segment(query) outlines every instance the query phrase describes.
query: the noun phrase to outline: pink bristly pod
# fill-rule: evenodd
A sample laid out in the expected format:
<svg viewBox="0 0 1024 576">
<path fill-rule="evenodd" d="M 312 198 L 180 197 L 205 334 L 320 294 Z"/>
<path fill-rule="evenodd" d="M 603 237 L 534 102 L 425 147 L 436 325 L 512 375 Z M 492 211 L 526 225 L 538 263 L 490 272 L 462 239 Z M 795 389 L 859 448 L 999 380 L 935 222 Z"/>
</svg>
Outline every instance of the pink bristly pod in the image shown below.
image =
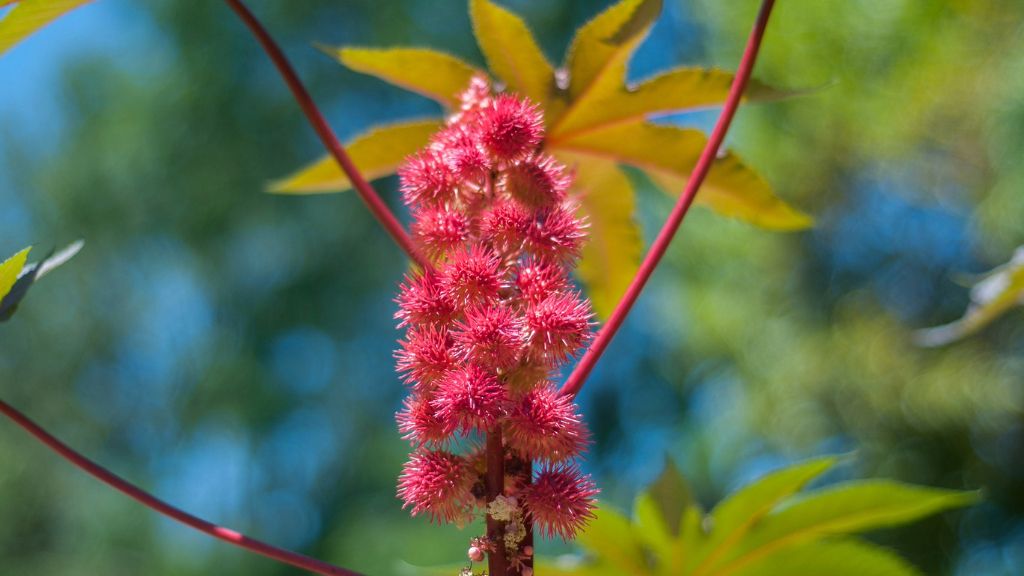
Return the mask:
<svg viewBox="0 0 1024 576">
<path fill-rule="evenodd" d="M 541 111 L 527 100 L 510 94 L 492 95 L 488 82 L 476 77 L 462 96 L 462 106 L 421 152 L 410 157 L 399 172 L 403 196 L 413 218 L 413 240 L 432 266 L 408 274 L 400 288 L 395 317 L 405 334 L 396 352 L 397 370 L 411 390 L 396 418 L 400 432 L 415 448 L 399 480 L 399 495 L 414 515 L 425 513 L 437 521 L 462 523 L 476 513 L 502 525 L 503 539 L 478 538 L 471 541 L 469 557 L 478 563 L 485 555 L 501 549 L 513 563 L 529 558 L 526 526 L 533 521 L 545 535 L 571 539 L 592 515 L 597 488 L 572 462 L 584 452 L 590 438 L 572 398 L 556 392 L 550 377 L 579 353 L 592 336 L 592 306 L 573 286 L 570 275 L 585 240 L 586 230 L 571 192 L 572 176 L 556 158 L 540 151 L 545 131 Z M 499 485 L 486 467 L 496 459 L 492 439 L 500 435 L 503 491 L 496 497 L 492 487 Z"/>
</svg>

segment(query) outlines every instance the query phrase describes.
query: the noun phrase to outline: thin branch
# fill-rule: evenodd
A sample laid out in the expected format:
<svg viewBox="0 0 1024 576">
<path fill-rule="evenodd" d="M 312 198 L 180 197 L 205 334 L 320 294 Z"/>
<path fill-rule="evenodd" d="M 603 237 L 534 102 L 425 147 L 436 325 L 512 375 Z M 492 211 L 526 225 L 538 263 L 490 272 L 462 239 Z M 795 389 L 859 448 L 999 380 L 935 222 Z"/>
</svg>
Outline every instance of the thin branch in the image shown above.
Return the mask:
<svg viewBox="0 0 1024 576">
<path fill-rule="evenodd" d="M 576 395 L 627 316 L 650 277 L 660 262 L 694 200 L 696 194 L 707 175 L 722 143 L 737 109 L 754 66 L 773 5 L 775 0 L 763 0 L 758 16 L 747 43 L 744 54 L 715 127 L 684 190 L 647 254 L 629 287 L 607 322 L 598 334 L 560 390 L 563 394 Z"/>
<path fill-rule="evenodd" d="M 372 213 L 409 257 L 425 269 L 431 268 L 429 262 L 422 257 L 402 225 L 354 164 L 334 132 L 326 121 L 295 71 L 280 48 L 254 15 L 241 0 L 225 0 L 250 30 L 274 64 L 324 145 L 340 166 L 351 182 L 354 188 Z"/>
<path fill-rule="evenodd" d="M 361 576 L 359 573 L 271 545 L 209 522 L 181 510 L 159 499 L 87 458 L 50 434 L 22 413 L 0 399 L 0 412 L 70 463 L 106 484 L 142 504 L 176 521 L 213 537 L 249 551 L 323 576 Z"/>
</svg>

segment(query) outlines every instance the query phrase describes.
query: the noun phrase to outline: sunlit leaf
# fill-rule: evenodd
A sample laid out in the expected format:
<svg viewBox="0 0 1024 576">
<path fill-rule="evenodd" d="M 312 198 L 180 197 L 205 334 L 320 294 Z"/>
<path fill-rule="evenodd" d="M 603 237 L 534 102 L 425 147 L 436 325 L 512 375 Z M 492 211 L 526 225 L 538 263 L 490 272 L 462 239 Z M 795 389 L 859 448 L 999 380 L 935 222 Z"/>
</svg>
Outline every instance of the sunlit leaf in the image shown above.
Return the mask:
<svg viewBox="0 0 1024 576">
<path fill-rule="evenodd" d="M 440 120 L 421 120 L 378 127 L 351 140 L 346 146 L 348 153 L 357 167 L 368 180 L 393 174 L 404 159 L 426 145 L 430 137 L 441 125 Z M 309 194 L 345 191 L 351 187 L 351 183 L 332 156 L 325 156 L 316 162 L 285 178 L 270 185 L 270 192 L 289 194 Z"/>
<path fill-rule="evenodd" d="M 713 573 L 708 570 L 721 558 L 727 556 L 730 550 L 737 546 L 753 527 L 784 499 L 799 491 L 809 482 L 822 474 L 835 464 L 835 458 L 820 458 L 770 473 L 746 486 L 724 500 L 712 511 L 710 537 L 700 549 L 689 554 L 694 576 Z"/>
<path fill-rule="evenodd" d="M 470 13 L 476 38 L 492 72 L 506 84 L 510 90 L 527 96 L 539 104 L 550 114 L 550 103 L 556 90 L 554 71 L 537 44 L 530 30 L 520 17 L 488 0 L 470 0 Z"/>
<path fill-rule="evenodd" d="M 1019 247 L 1008 263 L 990 272 L 972 288 L 970 295 L 971 302 L 963 317 L 949 324 L 918 331 L 915 336 L 918 343 L 924 346 L 943 346 L 975 333 L 1012 309 L 1024 304 L 1024 247 Z"/>
<path fill-rule="evenodd" d="M 91 0 L 20 0 L 0 22 L 0 55 L 19 42 L 67 12 L 86 3 Z"/>
<path fill-rule="evenodd" d="M 675 537 L 679 534 L 685 511 L 692 506 L 697 506 L 692 490 L 673 459 L 666 455 L 664 467 L 662 472 L 646 492 L 651 496 L 665 522 L 669 534 Z"/>
<path fill-rule="evenodd" d="M 706 142 L 705 136 L 698 130 L 645 123 L 622 125 L 583 135 L 559 144 L 551 150 L 571 152 L 575 154 L 633 165 L 643 170 L 666 191 L 676 195 L 681 192 Z M 697 202 L 706 205 L 721 214 L 738 218 L 761 227 L 778 230 L 798 230 L 809 226 L 813 223 L 809 216 L 791 207 L 773 193 L 768 183 L 733 154 L 729 153 L 716 160 L 697 197 Z"/>
<path fill-rule="evenodd" d="M 575 106 L 572 115 L 563 119 L 549 138 L 549 143 L 553 145 L 583 134 L 622 124 L 641 122 L 650 117 L 693 110 L 723 103 L 727 97 L 734 75 L 721 70 L 692 67 L 683 67 L 661 73 L 630 88 L 621 82 L 615 89 L 596 95 L 584 105 Z M 744 100 L 760 100 L 783 97 L 788 94 L 751 79 L 745 92 Z"/>
<path fill-rule="evenodd" d="M 897 555 L 881 547 L 849 539 L 814 542 L 790 548 L 783 548 L 733 572 L 734 576 L 785 576 L 808 575 L 849 576 L 918 576 L 920 572 Z"/>
<path fill-rule="evenodd" d="M 599 556 L 602 562 L 609 564 L 625 574 L 642 574 L 647 570 L 647 564 L 643 549 L 635 536 L 630 522 L 626 517 L 611 509 L 602 507 L 597 509 L 596 516 L 578 538 L 578 544 Z"/>
<path fill-rule="evenodd" d="M 550 134 L 557 135 L 562 129 L 562 125 L 574 122 L 573 117 L 584 112 L 603 97 L 620 91 L 625 82 L 627 64 L 631 55 L 643 40 L 660 12 L 662 4 L 661 0 L 623 0 L 595 17 L 578 30 L 567 52 L 566 65 L 569 75 L 568 93 L 570 105 L 553 126 Z"/>
<path fill-rule="evenodd" d="M 875 480 L 846 483 L 815 492 L 764 518 L 760 524 L 726 561 L 719 563 L 714 571 L 717 576 L 730 574 L 784 547 L 798 545 L 833 535 L 845 535 L 904 524 L 944 510 L 965 506 L 977 501 L 978 493 L 911 486 L 892 481 Z"/>
<path fill-rule="evenodd" d="M 24 265 L 25 259 L 22 255 L 27 255 L 28 249 L 24 250 L 15 257 L 3 264 L 3 268 L 0 274 L 3 278 L 0 289 L 6 284 L 8 271 L 7 263 L 20 257 L 22 266 L 13 285 L 0 292 L 0 321 L 6 321 L 14 314 L 30 288 L 38 280 L 73 258 L 85 244 L 80 240 L 75 242 L 56 253 L 49 255 L 40 262 Z"/>
<path fill-rule="evenodd" d="M 0 266 L 0 299 L 4 298 L 11 291 L 24 267 L 31 248 L 26 248 L 6 259 Z"/>
<path fill-rule="evenodd" d="M 636 202 L 634 190 L 628 177 L 615 165 L 608 163 L 594 163 L 585 158 L 564 155 L 561 159 L 572 169 L 576 169 L 576 185 L 581 203 L 581 209 L 588 222 L 590 235 L 584 247 L 577 272 L 599 317 L 607 318 L 627 288 L 639 267 L 643 247 L 640 229 L 634 217 Z"/>
<path fill-rule="evenodd" d="M 480 74 L 478 70 L 454 56 L 433 50 L 418 48 L 398 48 L 378 49 L 343 47 L 339 48 L 323 48 L 326 52 L 350 69 L 377 77 L 393 84 L 437 101 L 450 110 L 457 110 L 459 105 L 458 95 L 465 90 L 474 74 Z"/>
</svg>

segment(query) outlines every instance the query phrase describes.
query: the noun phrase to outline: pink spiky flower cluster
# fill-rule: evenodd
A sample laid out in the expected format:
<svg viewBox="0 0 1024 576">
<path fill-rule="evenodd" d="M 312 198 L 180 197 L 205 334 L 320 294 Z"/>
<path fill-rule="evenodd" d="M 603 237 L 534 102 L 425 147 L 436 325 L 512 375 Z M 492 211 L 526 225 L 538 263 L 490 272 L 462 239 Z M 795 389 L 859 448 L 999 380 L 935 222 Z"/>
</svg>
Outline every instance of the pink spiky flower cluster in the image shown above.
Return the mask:
<svg viewBox="0 0 1024 576">
<path fill-rule="evenodd" d="M 412 391 L 397 419 L 401 433 L 416 447 L 400 478 L 398 493 L 414 516 L 423 513 L 440 522 L 465 522 L 476 512 L 489 513 L 484 489 L 485 457 L 476 440 L 489 432 L 500 431 L 505 455 L 505 489 L 502 501 L 509 534 L 514 532 L 513 522 L 533 521 L 545 535 L 571 539 L 593 514 L 595 486 L 572 462 L 588 444 L 588 433 L 571 398 L 558 394 L 550 379 L 555 370 L 579 353 L 590 337 L 592 314 L 590 303 L 573 288 L 568 275 L 579 256 L 586 229 L 568 195 L 571 178 L 562 164 L 539 150 L 544 133 L 541 111 L 526 99 L 506 94 L 493 95 L 487 81 L 476 78 L 462 97 L 462 108 L 421 152 L 409 158 L 399 172 L 404 200 L 413 213 L 413 238 L 434 269 L 408 274 L 397 299 L 399 327 L 407 330 L 397 353 L 397 368 Z"/>
</svg>

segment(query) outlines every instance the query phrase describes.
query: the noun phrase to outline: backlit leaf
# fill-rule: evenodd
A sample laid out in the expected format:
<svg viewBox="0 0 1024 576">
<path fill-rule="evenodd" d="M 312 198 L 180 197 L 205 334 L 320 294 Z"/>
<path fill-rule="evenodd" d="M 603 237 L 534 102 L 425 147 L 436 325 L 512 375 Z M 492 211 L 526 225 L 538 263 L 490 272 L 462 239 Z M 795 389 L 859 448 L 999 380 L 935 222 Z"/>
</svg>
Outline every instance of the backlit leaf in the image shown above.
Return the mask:
<svg viewBox="0 0 1024 576">
<path fill-rule="evenodd" d="M 573 117 L 584 112 L 603 97 L 621 90 L 625 82 L 627 64 L 631 55 L 643 40 L 660 12 L 662 5 L 661 0 L 623 0 L 595 17 L 578 30 L 567 52 L 566 65 L 569 75 L 568 91 L 570 104 L 567 110 L 553 125 L 551 136 L 557 136 L 562 130 L 562 126 L 574 122 Z"/>
<path fill-rule="evenodd" d="M 918 576 L 920 572 L 897 555 L 881 547 L 849 539 L 815 542 L 790 548 L 783 548 L 743 567 L 734 572 L 734 576 L 784 576 L 807 575 L 850 576 Z"/>
<path fill-rule="evenodd" d="M 86 3 L 91 0 L 21 0 L 0 22 L 0 55 L 19 42 L 67 12 Z"/>
<path fill-rule="evenodd" d="M 646 572 L 647 565 L 643 550 L 635 536 L 630 521 L 614 510 L 604 507 L 596 509 L 596 517 L 578 537 L 578 543 L 600 557 L 601 561 L 616 568 L 623 574 L 641 574 Z"/>
<path fill-rule="evenodd" d="M 668 531 L 672 536 L 676 536 L 680 533 L 681 524 L 686 509 L 696 505 L 692 490 L 672 458 L 666 456 L 663 471 L 649 488 L 647 492 L 656 504 L 659 512 L 664 519 Z"/>
<path fill-rule="evenodd" d="M 563 155 L 561 159 L 572 169 L 576 169 L 576 187 L 581 203 L 581 208 L 589 225 L 589 237 L 583 249 L 577 272 L 599 317 L 607 318 L 629 285 L 639 266 L 643 248 L 639 225 L 634 218 L 636 202 L 634 190 L 628 177 L 612 163 L 597 163 L 571 155 Z"/>
<path fill-rule="evenodd" d="M 737 546 L 753 527 L 784 499 L 799 491 L 809 482 L 822 474 L 835 464 L 835 458 L 820 458 L 770 473 L 744 487 L 720 503 L 712 512 L 710 537 L 699 550 L 689 555 L 694 576 L 714 573 L 708 570 L 721 558 L 727 556 L 730 550 Z"/>
<path fill-rule="evenodd" d="M 683 67 L 661 73 L 630 88 L 621 82 L 616 89 L 597 95 L 585 105 L 575 107 L 572 115 L 560 122 L 555 133 L 548 140 L 553 144 L 583 134 L 626 123 L 636 123 L 655 116 L 682 112 L 722 104 L 727 97 L 734 75 L 721 70 L 690 67 Z M 745 92 L 744 100 L 761 100 L 781 97 L 787 94 L 751 79 Z"/>
<path fill-rule="evenodd" d="M 488 0 L 470 0 L 470 13 L 476 38 L 491 71 L 507 85 L 510 90 L 526 96 L 542 106 L 547 114 L 551 114 L 550 105 L 556 90 L 554 70 L 540 49 L 527 25 L 520 17 Z"/>
<path fill-rule="evenodd" d="M 550 150 L 571 152 L 575 154 L 633 165 L 643 170 L 667 192 L 677 195 L 681 192 L 706 142 L 705 135 L 698 130 L 643 123 L 622 125 L 583 135 L 565 142 L 560 142 Z M 697 197 L 697 202 L 706 205 L 721 214 L 738 218 L 761 227 L 778 230 L 798 230 L 809 226 L 813 223 L 809 216 L 793 208 L 774 195 L 769 185 L 757 174 L 730 152 L 715 161 Z"/>
<path fill-rule="evenodd" d="M 325 48 L 326 52 L 350 69 L 377 77 L 388 82 L 437 101 L 450 110 L 457 110 L 459 106 L 459 95 L 465 90 L 473 76 L 482 72 L 454 56 L 434 50 L 419 48 L 398 48 L 378 49 L 342 47 L 338 48 Z"/>
<path fill-rule="evenodd" d="M 1024 247 L 1019 247 L 1008 263 L 990 272 L 972 288 L 970 295 L 971 302 L 963 317 L 949 324 L 918 331 L 915 336 L 918 343 L 924 346 L 942 346 L 963 338 L 980 330 L 1013 308 L 1024 304 Z"/>
<path fill-rule="evenodd" d="M 68 261 L 78 253 L 85 244 L 80 239 L 56 253 L 49 255 L 40 262 L 36 263 L 24 264 L 28 249 L 24 250 L 17 255 L 0 266 L 0 311 L 0 322 L 8 320 L 16 311 L 19 305 L 35 282 Z M 16 273 L 16 279 L 12 286 L 6 286 L 9 279 L 9 274 L 19 259 L 21 264 Z"/>
<path fill-rule="evenodd" d="M 28 254 L 32 248 L 26 248 L 6 259 L 0 266 L 0 299 L 4 298 L 11 291 L 26 263 Z"/>
<path fill-rule="evenodd" d="M 382 177 L 394 173 L 405 158 L 426 145 L 431 135 L 441 127 L 440 120 L 421 120 L 378 127 L 355 138 L 345 146 L 354 163 L 368 180 Z M 306 194 L 340 192 L 351 188 L 351 183 L 332 156 L 328 155 L 295 173 L 270 185 L 270 192 L 289 194 Z"/>
</svg>

